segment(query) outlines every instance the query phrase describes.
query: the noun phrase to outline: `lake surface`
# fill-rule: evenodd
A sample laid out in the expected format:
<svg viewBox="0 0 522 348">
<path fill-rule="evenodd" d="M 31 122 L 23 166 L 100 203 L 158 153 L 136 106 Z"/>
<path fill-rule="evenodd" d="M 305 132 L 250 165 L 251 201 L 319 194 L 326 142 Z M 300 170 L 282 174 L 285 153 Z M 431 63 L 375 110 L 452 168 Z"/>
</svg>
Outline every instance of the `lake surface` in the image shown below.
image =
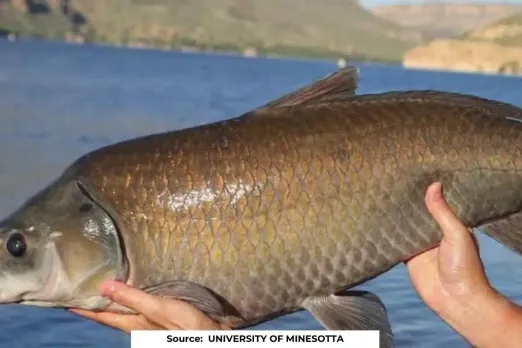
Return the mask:
<svg viewBox="0 0 522 348">
<path fill-rule="evenodd" d="M 90 150 L 121 140 L 156 132 L 176 129 L 233 117 L 336 70 L 335 63 L 302 60 L 258 59 L 109 48 L 37 42 L 12 42 L 0 41 L 0 216 L 4 216 L 55 177 L 76 158 Z M 59 309 L 45 309 L 3 304 L 0 308 L 0 342 L 2 347 L 129 347 L 129 336 Z M 421 303 L 411 286 L 403 265 L 359 287 L 374 292 L 382 298 L 388 309 L 398 347 L 466 347 L 464 341 Z M 467 93 L 522 105 L 522 78 L 415 71 L 380 65 L 361 65 L 361 79 L 358 94 L 410 89 L 438 89 Z M 487 273 L 498 290 L 522 304 L 522 258 L 481 234 L 479 239 Z M 259 325 L 255 329 L 322 329 L 307 312 L 299 312 Z"/>
</svg>

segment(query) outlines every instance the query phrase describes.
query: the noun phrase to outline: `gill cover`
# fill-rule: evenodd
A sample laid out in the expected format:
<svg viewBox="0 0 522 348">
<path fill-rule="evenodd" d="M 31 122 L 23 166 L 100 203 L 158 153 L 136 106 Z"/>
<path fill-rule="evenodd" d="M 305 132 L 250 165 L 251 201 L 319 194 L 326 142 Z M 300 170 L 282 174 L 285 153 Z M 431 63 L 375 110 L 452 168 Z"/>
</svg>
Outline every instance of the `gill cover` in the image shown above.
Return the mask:
<svg viewBox="0 0 522 348">
<path fill-rule="evenodd" d="M 66 175 L 30 199 L 9 217 L 0 223 L 0 302 L 17 302 L 40 306 L 76 307 L 90 309 L 99 309 L 107 305 L 107 301 L 100 297 L 98 287 L 105 279 L 120 279 L 124 270 L 124 262 L 116 226 L 107 212 L 96 202 L 92 199 L 86 186 L 76 179 Z"/>
</svg>

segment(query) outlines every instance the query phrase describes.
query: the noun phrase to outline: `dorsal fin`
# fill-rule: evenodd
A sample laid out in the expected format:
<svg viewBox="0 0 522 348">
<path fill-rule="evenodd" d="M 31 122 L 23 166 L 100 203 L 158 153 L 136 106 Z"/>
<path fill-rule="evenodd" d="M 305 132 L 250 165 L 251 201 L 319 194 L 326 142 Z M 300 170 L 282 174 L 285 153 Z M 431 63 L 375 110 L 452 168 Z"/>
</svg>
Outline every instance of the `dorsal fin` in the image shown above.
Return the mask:
<svg viewBox="0 0 522 348">
<path fill-rule="evenodd" d="M 310 84 L 266 104 L 257 109 L 266 109 L 316 103 L 340 101 L 353 97 L 357 88 L 359 75 L 356 67 L 347 67 L 326 76 Z"/>
</svg>

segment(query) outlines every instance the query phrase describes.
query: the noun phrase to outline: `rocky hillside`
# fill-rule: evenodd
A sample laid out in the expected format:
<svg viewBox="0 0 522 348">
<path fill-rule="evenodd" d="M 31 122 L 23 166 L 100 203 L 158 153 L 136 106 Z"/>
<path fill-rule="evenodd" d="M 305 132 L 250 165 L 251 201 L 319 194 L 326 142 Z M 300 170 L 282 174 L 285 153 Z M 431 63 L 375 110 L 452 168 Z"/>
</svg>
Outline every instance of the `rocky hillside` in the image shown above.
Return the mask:
<svg viewBox="0 0 522 348">
<path fill-rule="evenodd" d="M 479 72 L 488 73 L 522 75 L 522 13 L 503 20 L 498 21 L 482 28 L 467 32 L 452 39 L 436 40 L 428 44 L 417 47 L 406 53 L 403 60 L 403 65 L 407 67 Z"/>
<path fill-rule="evenodd" d="M 382 18 L 404 26 L 416 28 L 426 32 L 435 37 L 459 35 L 466 31 L 482 27 L 496 21 L 510 16 L 519 12 L 522 13 L 522 5 L 497 4 L 421 4 L 417 5 L 401 5 L 381 6 L 373 8 L 372 12 L 376 15 Z"/>
<path fill-rule="evenodd" d="M 0 0 L 0 28 L 23 35 L 36 36 L 45 38 L 106 43 L 119 45 L 148 46 L 167 48 L 198 48 L 235 50 L 256 53 L 270 53 L 306 56 L 346 56 L 374 60 L 399 61 L 406 50 L 424 41 L 424 36 L 415 29 L 405 28 L 375 16 L 363 8 L 354 0 L 326 0 L 320 1 L 294 0 L 68 0 Z"/>
<path fill-rule="evenodd" d="M 478 41 L 498 43 L 503 45 L 518 46 L 522 47 L 522 12 L 520 14 L 506 18 L 478 29 L 469 31 L 460 36 L 464 40 Z"/>
</svg>

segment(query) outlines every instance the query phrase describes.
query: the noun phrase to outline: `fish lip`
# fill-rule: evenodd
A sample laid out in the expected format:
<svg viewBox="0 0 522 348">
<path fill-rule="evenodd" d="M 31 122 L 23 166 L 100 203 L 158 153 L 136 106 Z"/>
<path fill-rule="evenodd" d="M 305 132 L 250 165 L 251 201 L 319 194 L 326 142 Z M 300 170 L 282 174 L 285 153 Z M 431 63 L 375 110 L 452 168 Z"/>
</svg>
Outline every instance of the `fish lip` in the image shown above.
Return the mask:
<svg viewBox="0 0 522 348">
<path fill-rule="evenodd" d="M 120 282 L 127 283 L 131 277 L 130 263 L 129 263 L 127 250 L 123 231 L 124 231 L 124 224 L 118 217 L 118 215 L 112 206 L 97 193 L 98 191 L 94 189 L 87 179 L 81 177 L 76 179 L 76 184 L 80 190 L 106 213 L 111 220 L 115 228 L 115 232 L 117 237 L 119 254 L 119 262 L 120 266 L 114 280 Z"/>
</svg>

